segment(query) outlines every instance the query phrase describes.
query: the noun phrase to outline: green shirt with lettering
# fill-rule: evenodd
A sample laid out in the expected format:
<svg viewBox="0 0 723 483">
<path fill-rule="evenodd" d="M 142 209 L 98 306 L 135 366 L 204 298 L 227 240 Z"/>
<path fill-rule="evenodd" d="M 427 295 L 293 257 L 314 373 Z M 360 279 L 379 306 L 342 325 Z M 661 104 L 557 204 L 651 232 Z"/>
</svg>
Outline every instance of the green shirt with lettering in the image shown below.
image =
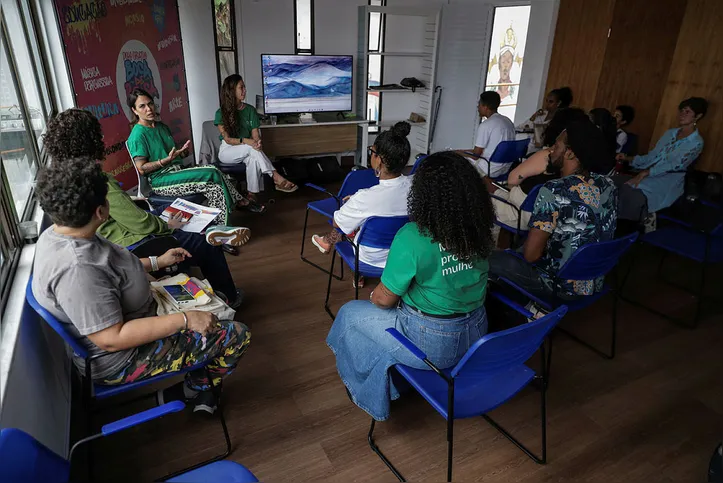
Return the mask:
<svg viewBox="0 0 723 483">
<path fill-rule="evenodd" d="M 381 280 L 384 285 L 406 303 L 425 313 L 433 315 L 448 315 L 460 313 L 468 313 L 482 306 L 485 300 L 489 266 L 486 259 L 480 259 L 463 261 L 448 252 L 438 243 L 433 242 L 430 236 L 421 232 L 417 224 L 412 222 L 407 224 L 400 229 L 393 241 Z"/>
<path fill-rule="evenodd" d="M 243 109 L 236 110 L 236 117 L 237 133 L 228 133 L 230 137 L 242 139 L 252 137 L 252 130 L 260 127 L 260 121 L 256 110 L 250 104 L 244 104 Z M 223 124 L 222 113 L 220 108 L 216 112 L 214 120 L 214 125 L 218 126 Z M 223 141 L 223 136 L 221 135 L 218 137 Z"/>
</svg>

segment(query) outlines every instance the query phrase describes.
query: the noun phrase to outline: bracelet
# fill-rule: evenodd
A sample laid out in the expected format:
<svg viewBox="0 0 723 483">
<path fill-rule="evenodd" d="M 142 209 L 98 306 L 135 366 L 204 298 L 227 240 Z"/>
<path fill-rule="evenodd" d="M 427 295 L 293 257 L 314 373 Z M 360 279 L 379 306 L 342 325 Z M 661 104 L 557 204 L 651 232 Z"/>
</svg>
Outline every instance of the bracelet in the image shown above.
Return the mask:
<svg viewBox="0 0 723 483">
<path fill-rule="evenodd" d="M 369 297 L 369 300 L 372 301 L 373 296 L 374 292 L 373 290 L 372 290 Z"/>
<path fill-rule="evenodd" d="M 183 315 L 184 321 L 184 329 L 182 330 L 188 330 L 188 319 L 186 314 L 184 313 L 186 312 L 181 312 L 181 315 Z"/>
<path fill-rule="evenodd" d="M 156 256 L 149 256 L 149 258 L 151 265 L 152 271 L 155 272 L 159 270 L 159 268 Z"/>
</svg>

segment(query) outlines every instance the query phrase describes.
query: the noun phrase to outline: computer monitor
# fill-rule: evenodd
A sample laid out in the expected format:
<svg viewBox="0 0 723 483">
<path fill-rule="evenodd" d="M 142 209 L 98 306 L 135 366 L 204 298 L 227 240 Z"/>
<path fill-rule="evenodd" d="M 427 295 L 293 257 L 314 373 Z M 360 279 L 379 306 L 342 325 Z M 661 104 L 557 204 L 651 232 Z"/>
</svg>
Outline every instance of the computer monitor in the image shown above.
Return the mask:
<svg viewBox="0 0 723 483">
<path fill-rule="evenodd" d="M 284 55 L 262 54 L 262 79 L 265 114 L 352 111 L 352 79 L 353 57 L 349 55 Z"/>
</svg>

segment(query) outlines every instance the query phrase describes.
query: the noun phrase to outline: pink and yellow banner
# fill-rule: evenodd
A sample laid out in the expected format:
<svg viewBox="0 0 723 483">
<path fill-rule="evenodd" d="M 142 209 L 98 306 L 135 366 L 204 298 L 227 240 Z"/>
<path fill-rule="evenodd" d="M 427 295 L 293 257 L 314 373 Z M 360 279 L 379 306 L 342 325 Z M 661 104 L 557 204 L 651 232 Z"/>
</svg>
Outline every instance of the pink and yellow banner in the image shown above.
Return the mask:
<svg viewBox="0 0 723 483">
<path fill-rule="evenodd" d="M 137 184 L 136 176 L 124 144 L 130 132 L 132 113 L 127 105 L 127 95 L 136 87 L 142 88 L 152 95 L 163 122 L 169 126 L 177 143 L 181 145 L 191 137 L 190 115 L 177 4 L 174 0 L 54 0 L 63 38 L 66 56 L 72 79 L 77 106 L 91 112 L 99 119 L 103 129 L 106 148 L 105 170 L 111 173 L 122 183 L 123 189 L 128 190 Z"/>
</svg>

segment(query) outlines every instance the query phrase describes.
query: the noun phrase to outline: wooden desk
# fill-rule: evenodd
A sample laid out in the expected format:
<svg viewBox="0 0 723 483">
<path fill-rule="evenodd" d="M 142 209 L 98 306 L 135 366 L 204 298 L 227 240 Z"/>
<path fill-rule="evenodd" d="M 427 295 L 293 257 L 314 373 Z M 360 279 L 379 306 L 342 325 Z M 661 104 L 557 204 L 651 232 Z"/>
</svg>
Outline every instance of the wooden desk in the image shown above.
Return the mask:
<svg viewBox="0 0 723 483">
<path fill-rule="evenodd" d="M 367 163 L 366 151 L 368 142 L 368 123 L 366 119 L 355 118 L 351 119 L 328 121 L 320 121 L 313 123 L 302 123 L 262 124 L 260 129 L 263 141 L 263 150 L 267 155 L 276 157 L 291 156 L 302 156 L 326 154 L 336 154 L 348 151 L 356 151 L 356 163 L 366 167 Z"/>
</svg>

